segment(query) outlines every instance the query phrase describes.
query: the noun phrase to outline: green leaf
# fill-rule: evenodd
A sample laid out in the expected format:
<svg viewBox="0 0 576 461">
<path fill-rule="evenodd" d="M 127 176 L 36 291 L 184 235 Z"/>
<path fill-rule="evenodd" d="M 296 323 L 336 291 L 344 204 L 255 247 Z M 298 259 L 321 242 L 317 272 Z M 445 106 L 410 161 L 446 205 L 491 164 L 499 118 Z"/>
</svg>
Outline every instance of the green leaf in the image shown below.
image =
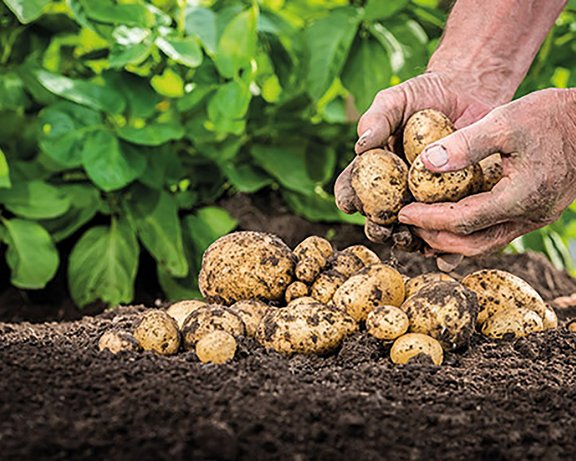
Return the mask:
<svg viewBox="0 0 576 461">
<path fill-rule="evenodd" d="M 4 0 L 4 2 L 15 15 L 22 24 L 28 24 L 41 16 L 46 8 L 51 2 L 50 0 Z"/>
<path fill-rule="evenodd" d="M 325 17 L 318 20 L 306 29 L 304 34 L 309 52 L 309 57 L 307 81 L 309 95 L 316 101 L 325 93 L 341 70 L 346 60 L 347 55 L 357 30 L 360 19 L 357 9 L 351 7 L 345 7 L 333 11 Z"/>
<path fill-rule="evenodd" d="M 131 225 L 137 232 L 140 240 L 144 246 L 164 269 L 173 276 L 182 277 L 187 275 L 189 268 L 188 263 L 184 255 L 184 250 L 176 200 L 166 192 L 151 189 L 141 186 L 137 186 L 131 190 L 130 198 L 126 202 L 126 209 Z"/>
<path fill-rule="evenodd" d="M 241 119 L 246 115 L 252 96 L 247 85 L 240 81 L 232 81 L 219 87 L 215 94 L 210 100 L 208 104 L 208 114 L 211 120 L 218 123 L 222 118 L 229 119 Z"/>
<path fill-rule="evenodd" d="M 14 72 L 9 72 L 5 73 L 0 73 L 0 110 L 23 110 L 27 105 L 27 98 L 24 89 L 24 84 L 21 78 Z"/>
<path fill-rule="evenodd" d="M 392 74 L 390 62 L 386 52 L 379 42 L 370 38 L 366 39 L 357 37 L 351 50 L 342 75 L 342 81 L 354 97 L 355 104 L 358 111 L 362 113 L 369 107 L 378 91 L 389 86 L 390 80 Z"/>
<path fill-rule="evenodd" d="M 217 36 L 216 14 L 210 9 L 188 5 L 186 11 L 185 30 L 188 35 L 194 35 L 199 37 L 207 53 L 212 56 L 216 54 L 218 34 Z"/>
<path fill-rule="evenodd" d="M 235 219 L 231 217 L 227 210 L 219 207 L 209 206 L 197 210 L 194 214 L 187 216 L 184 220 L 189 232 L 195 248 L 198 255 L 202 255 L 207 248 L 217 239 L 235 229 L 238 223 Z"/>
<path fill-rule="evenodd" d="M 317 193 L 305 195 L 295 193 L 288 191 L 283 191 L 283 197 L 289 205 L 296 213 L 313 222 L 342 222 L 360 225 L 364 225 L 364 217 L 359 214 L 349 215 L 345 214 L 336 207 L 334 197 L 324 193 L 320 194 Z"/>
<path fill-rule="evenodd" d="M 203 57 L 202 52 L 197 39 L 193 37 L 178 38 L 174 37 L 158 37 L 155 42 L 156 44 L 165 54 L 176 62 L 192 68 L 198 67 L 202 63 Z"/>
<path fill-rule="evenodd" d="M 57 270 L 59 263 L 58 253 L 48 232 L 38 223 L 21 219 L 2 219 L 6 232 L 4 236 L 8 249 L 6 253 L 6 260 L 11 270 L 11 284 L 23 289 L 42 289 L 53 278 Z"/>
<path fill-rule="evenodd" d="M 388 0 L 384 2 L 380 0 L 368 0 L 365 9 L 365 18 L 368 20 L 375 20 L 389 18 L 408 5 L 409 0 Z"/>
<path fill-rule="evenodd" d="M 184 96 L 184 83 L 181 77 L 171 68 L 166 68 L 162 74 L 154 75 L 151 80 L 151 84 L 155 91 L 164 96 L 171 98 L 178 98 Z"/>
<path fill-rule="evenodd" d="M 0 202 L 11 212 L 22 217 L 32 219 L 43 219 L 56 217 L 65 213 L 70 208 L 70 199 L 58 188 L 42 181 L 34 181 L 26 182 L 20 181 L 14 183 L 11 189 L 0 189 Z"/>
<path fill-rule="evenodd" d="M 128 64 L 137 65 L 142 63 L 149 57 L 151 50 L 151 45 L 146 43 L 137 44 L 125 46 L 116 44 L 111 48 L 109 60 L 110 67 L 115 68 L 122 68 Z"/>
<path fill-rule="evenodd" d="M 43 70 L 37 70 L 35 74 L 40 84 L 52 93 L 76 103 L 100 111 L 115 113 L 119 113 L 123 111 L 125 107 L 125 101 L 121 94 L 111 88 L 97 85 L 88 81 L 72 79 Z"/>
<path fill-rule="evenodd" d="M 124 143 L 120 143 L 112 131 L 102 129 L 90 133 L 82 151 L 82 163 L 90 179 L 101 189 L 107 192 L 119 189 L 127 185 L 140 176 L 146 167 L 146 159 L 135 149 Z"/>
<path fill-rule="evenodd" d="M 110 72 L 103 74 L 104 80 L 117 91 L 123 94 L 127 103 L 129 113 L 131 117 L 146 118 L 153 116 L 156 112 L 156 106 L 162 99 L 152 88 L 148 79 L 142 78 L 126 72 Z"/>
<path fill-rule="evenodd" d="M 235 164 L 228 162 L 222 165 L 223 172 L 231 183 L 239 192 L 248 193 L 253 193 L 271 184 L 272 182 L 271 178 L 248 163 Z"/>
<path fill-rule="evenodd" d="M 138 266 L 139 248 L 136 237 L 127 222 L 113 219 L 110 226 L 100 226 L 92 227 L 83 234 L 74 247 L 70 256 L 68 270 L 68 278 L 70 291 L 72 298 L 76 304 L 82 307 L 92 302 L 100 300 L 114 306 L 120 303 L 127 303 L 133 300 L 133 288 Z"/>
<path fill-rule="evenodd" d="M 0 147 L 0 188 L 11 188 L 10 170 L 5 154 Z"/>
<path fill-rule="evenodd" d="M 174 123 L 165 123 L 153 122 L 141 128 L 137 128 L 130 126 L 121 127 L 117 129 L 117 133 L 120 138 L 135 144 L 150 146 L 158 146 L 170 141 L 181 139 L 185 133 L 184 129 L 181 125 Z"/>
<path fill-rule="evenodd" d="M 129 26 L 146 27 L 151 27 L 154 23 L 154 18 L 152 14 L 144 5 L 136 3 L 116 3 L 111 0 L 81 0 L 80 2 L 84 8 L 85 13 L 87 17 L 95 21 L 111 24 L 121 24 Z"/>
<path fill-rule="evenodd" d="M 306 160 L 307 170 L 310 177 L 316 182 L 322 184 L 326 184 L 333 178 L 337 160 L 337 154 L 334 148 L 330 146 L 325 146 L 314 143 L 309 146 L 307 150 Z"/>
</svg>

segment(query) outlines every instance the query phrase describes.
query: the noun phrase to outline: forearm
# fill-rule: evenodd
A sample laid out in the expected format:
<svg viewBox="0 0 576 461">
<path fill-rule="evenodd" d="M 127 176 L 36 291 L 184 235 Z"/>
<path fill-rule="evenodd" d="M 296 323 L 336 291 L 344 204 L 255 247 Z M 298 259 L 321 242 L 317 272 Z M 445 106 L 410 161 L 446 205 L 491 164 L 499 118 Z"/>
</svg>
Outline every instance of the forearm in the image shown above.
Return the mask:
<svg viewBox="0 0 576 461">
<path fill-rule="evenodd" d="M 544 39 L 568 0 L 458 0 L 449 17 L 441 44 L 430 60 L 427 70 L 440 72 L 452 78 L 457 78 L 466 85 L 475 96 L 495 106 L 510 101 L 529 68 Z"/>
</svg>

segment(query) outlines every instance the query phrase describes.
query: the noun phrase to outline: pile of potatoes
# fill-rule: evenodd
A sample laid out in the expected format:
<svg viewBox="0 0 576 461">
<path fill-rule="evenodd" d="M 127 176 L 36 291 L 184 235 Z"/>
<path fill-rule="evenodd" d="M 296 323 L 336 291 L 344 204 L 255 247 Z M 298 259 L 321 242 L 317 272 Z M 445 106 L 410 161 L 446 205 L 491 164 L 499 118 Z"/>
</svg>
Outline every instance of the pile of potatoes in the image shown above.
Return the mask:
<svg viewBox="0 0 576 461">
<path fill-rule="evenodd" d="M 101 337 L 99 347 L 115 353 L 126 350 L 149 350 L 166 356 L 183 350 L 194 351 L 201 362 L 220 364 L 232 360 L 236 353 L 238 336 L 251 337 L 266 348 L 284 354 L 325 354 L 337 348 L 347 336 L 363 330 L 390 347 L 390 357 L 394 363 L 403 364 L 415 359 L 425 359 L 437 365 L 442 364 L 444 352 L 466 348 L 476 330 L 493 339 L 520 337 L 557 326 L 558 322 L 553 309 L 546 305 L 536 291 L 520 278 L 501 270 L 483 270 L 470 274 L 458 281 L 445 273 L 429 273 L 407 278 L 365 246 L 355 245 L 337 251 L 326 238 L 310 236 L 292 250 L 276 236 L 255 232 L 236 232 L 223 237 L 213 243 L 204 255 L 199 279 L 200 289 L 206 300 L 190 300 L 177 302 L 166 309 L 150 309 L 142 315 L 133 331 L 109 330 Z"/>
</svg>

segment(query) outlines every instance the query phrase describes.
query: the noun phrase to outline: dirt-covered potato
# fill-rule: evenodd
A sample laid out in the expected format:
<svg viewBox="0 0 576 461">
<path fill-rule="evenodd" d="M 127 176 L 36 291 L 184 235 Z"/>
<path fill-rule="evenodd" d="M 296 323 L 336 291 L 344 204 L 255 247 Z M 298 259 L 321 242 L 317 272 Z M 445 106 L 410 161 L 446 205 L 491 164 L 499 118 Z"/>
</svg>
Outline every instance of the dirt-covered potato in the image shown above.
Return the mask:
<svg viewBox="0 0 576 461">
<path fill-rule="evenodd" d="M 295 274 L 297 279 L 309 284 L 313 282 L 316 278 L 326 266 L 334 251 L 330 242 L 322 237 L 316 236 L 310 236 L 298 244 L 293 251 L 297 261 L 295 269 Z"/>
<path fill-rule="evenodd" d="M 372 149 L 357 157 L 351 171 L 351 184 L 359 202 L 357 207 L 360 212 L 376 224 L 385 225 L 391 224 L 397 220 L 397 214 L 407 201 L 409 197 L 408 190 L 408 168 L 404 161 L 393 153 L 382 149 Z"/>
<path fill-rule="evenodd" d="M 309 296 L 310 287 L 305 283 L 301 281 L 296 281 L 291 284 L 288 287 L 285 294 L 285 298 L 286 304 L 297 298 Z"/>
<path fill-rule="evenodd" d="M 482 324 L 491 316 L 500 311 L 515 307 L 519 307 L 527 308 L 536 312 L 543 319 L 546 313 L 546 305 L 538 293 L 524 280 L 508 272 L 495 269 L 486 269 L 471 273 L 462 279 L 461 283 L 477 295 L 479 306 L 478 325 Z"/>
<path fill-rule="evenodd" d="M 130 332 L 114 329 L 105 332 L 100 338 L 98 344 L 99 351 L 108 350 L 114 354 L 116 354 L 122 351 L 137 351 L 139 348 L 138 342 Z"/>
<path fill-rule="evenodd" d="M 223 364 L 233 359 L 236 352 L 237 344 L 235 338 L 230 334 L 221 330 L 216 330 L 205 335 L 196 343 L 195 350 L 196 354 L 202 363 Z"/>
<path fill-rule="evenodd" d="M 503 177 L 503 167 L 501 158 L 500 154 L 494 154 L 480 161 L 479 164 L 482 171 L 482 184 L 481 191 L 486 192 L 490 191 Z"/>
<path fill-rule="evenodd" d="M 365 320 L 369 312 L 377 307 L 385 305 L 400 306 L 404 299 L 404 285 L 402 276 L 398 271 L 387 265 L 382 263 L 368 266 L 357 274 L 351 277 L 339 287 L 333 297 L 333 302 L 336 307 L 344 311 L 357 321 Z"/>
<path fill-rule="evenodd" d="M 204 336 L 209 333 L 216 330 L 222 330 L 234 336 L 246 335 L 246 330 L 245 325 L 241 318 L 234 311 L 224 306 L 210 305 L 206 307 L 198 309 L 191 313 L 186 319 L 182 330 L 184 346 L 188 350 L 192 350 L 197 342 Z"/>
<path fill-rule="evenodd" d="M 210 246 L 204 254 L 199 279 L 200 290 L 208 302 L 224 304 L 228 305 L 243 299 L 263 299 L 277 302 L 282 300 L 287 286 L 292 282 L 294 271 L 294 257 L 291 250 L 281 239 L 274 235 L 257 232 L 245 231 L 232 233 L 220 238 Z"/>
<path fill-rule="evenodd" d="M 262 302 L 257 300 L 241 300 L 230 306 L 230 310 L 238 316 L 243 322 L 245 326 L 247 337 L 254 337 L 258 326 L 260 322 L 268 310 L 273 308 Z"/>
<path fill-rule="evenodd" d="M 440 343 L 435 339 L 425 334 L 413 333 L 408 333 L 397 338 L 392 347 L 390 352 L 390 356 L 393 363 L 398 364 L 406 364 L 422 355 L 426 356 L 436 365 L 441 365 L 443 361 L 443 349 Z"/>
<path fill-rule="evenodd" d="M 381 263 L 382 261 L 378 255 L 373 251 L 363 245 L 354 245 L 346 248 L 342 250 L 342 253 L 350 253 L 356 255 L 362 262 L 364 266 L 368 266 L 374 264 Z"/>
<path fill-rule="evenodd" d="M 403 140 L 404 148 L 404 153 L 408 162 L 412 164 L 424 149 L 428 145 L 453 133 L 455 128 L 451 120 L 441 112 L 431 109 L 427 109 L 414 113 L 408 120 L 404 128 Z"/>
<path fill-rule="evenodd" d="M 396 339 L 406 333 L 409 327 L 409 320 L 405 312 L 400 308 L 393 306 L 382 306 L 376 308 L 368 314 L 366 321 L 367 332 L 371 335 L 379 339 L 387 341 Z"/>
<path fill-rule="evenodd" d="M 357 323 L 342 311 L 325 305 L 309 297 L 296 299 L 286 307 L 274 309 L 268 312 L 258 327 L 257 340 L 265 347 L 284 354 L 301 353 L 326 353 L 337 347 L 345 337 L 357 330 Z"/>
<path fill-rule="evenodd" d="M 163 310 L 152 310 L 145 313 L 141 319 L 133 334 L 138 343 L 143 350 L 152 351 L 156 352 L 162 355 L 168 355 L 175 354 L 178 350 L 180 346 L 180 333 L 178 325 L 174 319 Z"/>
<path fill-rule="evenodd" d="M 359 257 L 352 253 L 337 252 L 330 260 L 330 270 L 337 272 L 348 278 L 363 269 L 364 265 L 362 261 Z"/>
<path fill-rule="evenodd" d="M 421 274 L 412 278 L 408 279 L 405 283 L 405 293 L 406 299 L 413 295 L 425 286 L 431 283 L 439 281 L 450 281 L 454 283 L 455 279 L 449 275 L 441 272 L 437 272 L 433 273 L 429 273 Z"/>
<path fill-rule="evenodd" d="M 339 287 L 347 280 L 346 276 L 334 270 L 330 270 L 322 273 L 314 282 L 310 290 L 310 296 L 314 298 L 318 301 L 324 304 L 328 304 L 332 299 L 334 294 Z"/>
<path fill-rule="evenodd" d="M 569 331 L 573 333 L 576 334 L 576 320 L 571 320 L 567 325 L 568 332 Z"/>
<path fill-rule="evenodd" d="M 179 328 L 181 329 L 183 325 L 184 321 L 189 314 L 198 308 L 207 306 L 206 302 L 199 300 L 184 300 L 171 304 L 166 311 L 177 323 Z"/>
<path fill-rule="evenodd" d="M 445 350 L 449 350 L 467 345 L 475 326 L 478 306 L 474 294 L 462 285 L 456 282 L 439 281 L 431 283 L 423 287 L 403 303 L 401 307 L 406 313 L 410 321 L 410 332 L 427 334 L 440 342 Z"/>
<path fill-rule="evenodd" d="M 494 339 L 500 339 L 507 338 L 511 339 L 525 336 L 531 333 L 543 331 L 544 327 L 542 318 L 535 312 L 527 308 L 520 307 L 516 308 L 510 308 L 496 313 L 487 319 L 482 326 L 482 332 L 484 335 Z"/>
<path fill-rule="evenodd" d="M 546 308 L 544 316 L 542 320 L 543 320 L 543 327 L 545 330 L 550 329 L 556 329 L 558 326 L 558 319 L 557 315 L 555 311 L 550 305 L 546 305 Z"/>
</svg>

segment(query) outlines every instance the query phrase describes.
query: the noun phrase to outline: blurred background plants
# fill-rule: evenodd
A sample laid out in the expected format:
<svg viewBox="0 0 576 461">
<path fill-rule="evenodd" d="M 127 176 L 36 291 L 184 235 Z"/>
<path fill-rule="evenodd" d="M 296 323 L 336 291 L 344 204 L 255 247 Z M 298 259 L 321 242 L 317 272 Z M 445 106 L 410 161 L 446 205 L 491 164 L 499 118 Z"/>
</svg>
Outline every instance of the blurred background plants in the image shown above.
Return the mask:
<svg viewBox="0 0 576 461">
<path fill-rule="evenodd" d="M 313 221 L 363 223 L 360 216 L 346 216 L 336 209 L 331 191 L 334 178 L 350 159 L 355 138 L 354 120 L 370 103 L 377 91 L 421 73 L 438 42 L 450 2 L 434 0 L 265 0 L 257 1 L 112 0 L 2 0 L 0 14 L 0 239 L 13 286 L 33 290 L 45 287 L 58 271 L 66 271 L 70 295 L 80 307 L 98 300 L 111 304 L 131 302 L 143 251 L 154 258 L 159 281 L 168 299 L 197 296 L 195 277 L 202 252 L 213 240 L 235 228 L 237 222 L 217 204 L 219 199 L 236 192 L 253 193 L 274 190 L 295 213 Z M 567 8 L 547 40 L 518 94 L 549 86 L 574 86 L 576 68 L 567 66 L 575 52 L 576 16 Z M 510 252 L 533 248 L 546 252 L 558 267 L 572 267 L 568 246 L 576 231 L 571 208 L 561 222 L 516 241 Z"/>
</svg>

